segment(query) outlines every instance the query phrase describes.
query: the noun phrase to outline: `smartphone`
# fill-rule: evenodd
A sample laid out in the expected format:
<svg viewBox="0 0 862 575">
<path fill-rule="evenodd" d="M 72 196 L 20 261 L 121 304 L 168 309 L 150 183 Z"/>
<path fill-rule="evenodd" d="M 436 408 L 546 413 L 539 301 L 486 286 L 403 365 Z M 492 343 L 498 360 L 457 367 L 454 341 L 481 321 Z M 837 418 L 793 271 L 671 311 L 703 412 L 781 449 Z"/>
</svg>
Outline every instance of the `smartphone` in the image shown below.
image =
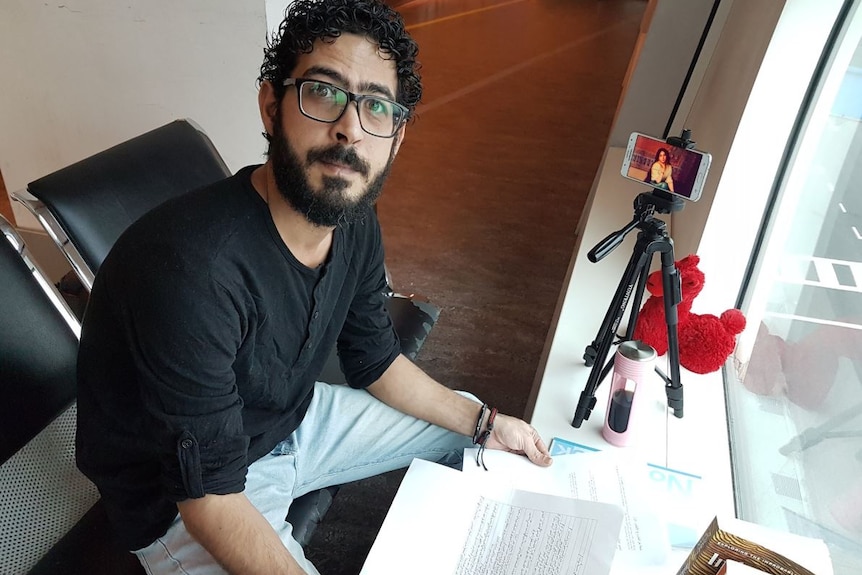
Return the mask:
<svg viewBox="0 0 862 575">
<path fill-rule="evenodd" d="M 623 177 L 682 197 L 690 201 L 696 201 L 700 199 L 711 162 L 711 155 L 705 152 L 673 146 L 662 140 L 635 131 L 630 135 L 621 171 Z"/>
</svg>

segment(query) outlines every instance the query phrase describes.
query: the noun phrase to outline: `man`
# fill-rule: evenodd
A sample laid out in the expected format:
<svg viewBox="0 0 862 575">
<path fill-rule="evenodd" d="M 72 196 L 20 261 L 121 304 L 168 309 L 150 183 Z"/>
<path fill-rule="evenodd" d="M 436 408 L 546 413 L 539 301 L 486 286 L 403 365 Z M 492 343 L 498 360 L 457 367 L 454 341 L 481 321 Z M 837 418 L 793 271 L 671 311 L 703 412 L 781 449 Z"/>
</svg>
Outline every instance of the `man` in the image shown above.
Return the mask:
<svg viewBox="0 0 862 575">
<path fill-rule="evenodd" d="M 232 178 L 174 200 L 144 216 L 119 239 L 97 276 L 84 323 L 79 360 L 78 465 L 98 486 L 114 529 L 150 573 L 315 573 L 283 518 L 292 500 L 309 491 L 404 467 L 415 457 L 443 461 L 471 445 L 522 453 L 541 466 L 551 462 L 545 445 L 528 423 L 496 412 L 433 381 L 402 355 L 383 303 L 385 284 L 380 230 L 371 207 L 405 136 L 405 123 L 422 95 L 413 43 L 397 14 L 378 0 L 297 0 L 267 51 L 260 78 L 259 105 L 269 147 L 267 163 L 245 168 Z M 314 382 L 336 340 L 350 388 Z"/>
</svg>

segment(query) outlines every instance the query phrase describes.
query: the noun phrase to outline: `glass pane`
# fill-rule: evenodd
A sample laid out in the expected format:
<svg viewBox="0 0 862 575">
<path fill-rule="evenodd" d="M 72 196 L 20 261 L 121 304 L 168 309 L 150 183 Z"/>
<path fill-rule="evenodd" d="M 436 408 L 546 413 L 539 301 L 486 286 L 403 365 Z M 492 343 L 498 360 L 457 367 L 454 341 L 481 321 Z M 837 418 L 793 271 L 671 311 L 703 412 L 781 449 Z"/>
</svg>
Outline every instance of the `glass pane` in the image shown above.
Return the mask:
<svg viewBox="0 0 862 575">
<path fill-rule="evenodd" d="M 752 350 L 738 355 L 739 379 L 727 382 L 738 511 L 740 518 L 828 541 L 838 575 L 862 574 L 862 122 L 862 51 L 858 31 L 862 12 L 857 10 L 835 52 L 833 64 L 826 74 L 781 193 L 749 292 L 747 316 L 760 324 Z"/>
</svg>

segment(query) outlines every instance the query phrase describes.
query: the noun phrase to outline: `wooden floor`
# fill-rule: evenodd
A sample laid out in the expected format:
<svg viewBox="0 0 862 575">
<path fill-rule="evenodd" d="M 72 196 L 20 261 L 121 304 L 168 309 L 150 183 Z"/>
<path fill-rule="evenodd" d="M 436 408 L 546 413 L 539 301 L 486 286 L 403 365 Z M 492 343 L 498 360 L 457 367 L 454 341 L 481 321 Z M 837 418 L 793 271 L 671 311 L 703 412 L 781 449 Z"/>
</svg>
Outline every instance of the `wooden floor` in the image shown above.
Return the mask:
<svg viewBox="0 0 862 575">
<path fill-rule="evenodd" d="M 522 415 L 575 240 L 575 231 L 604 149 L 646 3 L 641 0 L 414 0 L 397 2 L 420 47 L 425 94 L 378 206 L 394 286 L 404 293 L 423 293 L 443 311 L 416 363 L 449 387 L 468 390 L 507 413 Z M 325 575 L 358 574 L 403 473 L 396 472 L 343 487 L 308 551 L 310 557 Z"/>
</svg>

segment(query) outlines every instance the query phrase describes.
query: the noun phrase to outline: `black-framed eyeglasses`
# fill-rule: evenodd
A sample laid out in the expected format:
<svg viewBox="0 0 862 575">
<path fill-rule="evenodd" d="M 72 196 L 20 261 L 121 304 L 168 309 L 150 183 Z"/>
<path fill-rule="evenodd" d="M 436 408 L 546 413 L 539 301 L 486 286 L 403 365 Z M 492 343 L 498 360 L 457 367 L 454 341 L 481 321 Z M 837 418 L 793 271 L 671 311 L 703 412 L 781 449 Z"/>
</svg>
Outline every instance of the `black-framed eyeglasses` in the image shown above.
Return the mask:
<svg viewBox="0 0 862 575">
<path fill-rule="evenodd" d="M 409 110 L 397 102 L 375 95 L 358 95 L 324 81 L 301 78 L 289 78 L 284 80 L 283 86 L 293 85 L 297 87 L 299 109 L 304 116 L 321 122 L 330 123 L 336 122 L 342 117 L 350 102 L 356 102 L 361 127 L 367 134 L 384 138 L 392 138 L 408 118 Z"/>
</svg>

